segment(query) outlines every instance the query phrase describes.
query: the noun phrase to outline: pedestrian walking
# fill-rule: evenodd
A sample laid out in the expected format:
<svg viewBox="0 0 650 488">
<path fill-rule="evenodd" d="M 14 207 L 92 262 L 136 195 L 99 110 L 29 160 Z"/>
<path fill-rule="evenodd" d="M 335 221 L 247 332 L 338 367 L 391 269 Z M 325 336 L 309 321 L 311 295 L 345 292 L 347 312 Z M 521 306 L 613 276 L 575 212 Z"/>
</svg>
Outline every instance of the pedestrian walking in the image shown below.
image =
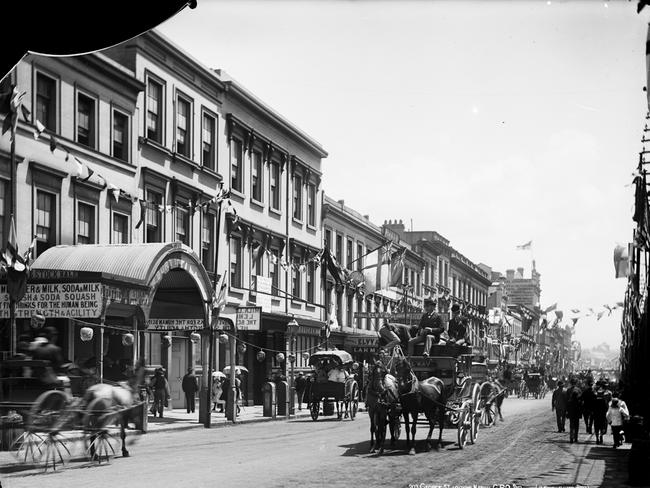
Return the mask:
<svg viewBox="0 0 650 488">
<path fill-rule="evenodd" d="M 615 449 L 622 444 L 622 434 L 623 424 L 629 417 L 629 412 L 620 408 L 619 401 L 617 398 L 612 398 L 610 405 L 606 414 L 606 420 L 611 427 L 613 438 L 613 447 Z"/>
<path fill-rule="evenodd" d="M 557 387 L 554 391 L 552 397 L 552 411 L 555 411 L 556 415 L 557 424 L 558 432 L 565 432 L 566 415 L 567 403 L 567 396 L 563 381 L 560 381 L 557 383 Z"/>
<path fill-rule="evenodd" d="M 577 386 L 577 380 L 573 376 L 570 380 L 570 386 L 567 390 L 567 417 L 569 418 L 570 436 L 569 443 L 574 443 L 578 441 L 579 424 L 582 412 L 581 399 L 581 391 Z"/>
<path fill-rule="evenodd" d="M 593 413 L 594 419 L 594 433 L 596 436 L 596 444 L 603 444 L 603 436 L 606 432 L 608 423 L 607 422 L 606 415 L 608 410 L 609 402 L 611 401 L 612 395 L 607 386 L 601 379 L 596 384 Z"/>
<path fill-rule="evenodd" d="M 170 398 L 170 391 L 168 382 L 164 374 L 163 368 L 157 368 L 151 381 L 151 388 L 153 391 L 154 402 L 151 411 L 155 418 L 157 412 L 162 419 L 164 407 L 166 407 Z"/>
<path fill-rule="evenodd" d="M 222 397 L 223 391 L 223 385 L 224 379 L 221 377 L 213 377 L 212 384 L 212 392 L 211 390 L 212 400 L 213 405 L 212 410 L 213 412 L 219 404 L 219 413 L 224 413 L 224 407 L 225 401 Z"/>
<path fill-rule="evenodd" d="M 302 405 L 304 392 L 306 387 L 306 379 L 303 372 L 299 372 L 295 380 L 295 387 L 297 396 L 298 410 L 302 410 Z"/>
<path fill-rule="evenodd" d="M 187 413 L 195 413 L 195 401 L 196 393 L 198 390 L 198 381 L 195 375 L 192 367 L 189 367 L 186 375 L 182 378 L 182 389 L 185 395 L 186 409 Z"/>
<path fill-rule="evenodd" d="M 587 386 L 583 392 L 582 391 L 581 399 L 583 410 L 583 416 L 585 424 L 586 432 L 588 434 L 592 434 L 593 427 L 594 413 L 593 414 L 595 395 L 593 385 L 593 381 L 588 381 Z"/>
</svg>

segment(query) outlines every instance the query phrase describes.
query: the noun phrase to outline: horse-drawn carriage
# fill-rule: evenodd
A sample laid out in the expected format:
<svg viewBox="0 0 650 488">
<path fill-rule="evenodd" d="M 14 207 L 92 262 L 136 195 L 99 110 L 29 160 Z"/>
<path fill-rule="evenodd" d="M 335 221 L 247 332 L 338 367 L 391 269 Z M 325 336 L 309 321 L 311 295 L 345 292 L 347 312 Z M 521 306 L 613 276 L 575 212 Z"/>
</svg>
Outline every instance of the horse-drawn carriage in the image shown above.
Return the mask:
<svg viewBox="0 0 650 488">
<path fill-rule="evenodd" d="M 479 396 L 477 404 L 477 414 L 479 418 L 479 422 L 481 426 L 490 426 L 494 424 L 498 413 L 500 415 L 501 406 L 505 393 L 505 387 L 492 379 L 495 373 L 491 372 L 487 363 L 477 362 L 472 362 L 471 371 L 471 376 L 473 380 L 479 383 Z"/>
<path fill-rule="evenodd" d="M 536 399 L 541 398 L 543 379 L 540 373 L 533 372 L 528 374 L 524 378 L 525 385 L 525 389 L 522 396 L 527 399 L 529 394 Z"/>
<path fill-rule="evenodd" d="M 3 449 L 13 451 L 19 461 L 56 469 L 57 464 L 64 465 L 64 455 L 71 456 L 69 446 L 78 436 L 83 440 L 85 453 L 93 460 L 101 461 L 116 453 L 112 444 L 114 438 L 113 425 L 119 421 L 122 444 L 122 455 L 129 456 L 125 444 L 125 431 L 127 420 L 134 420 L 136 429 L 144 431 L 146 427 L 146 413 L 145 402 L 135 396 L 136 389 L 131 386 L 96 382 L 76 369 L 69 369 L 68 374 L 56 374 L 49 361 L 24 358 L 13 358 L 0 363 L 0 415 L 10 414 L 22 420 L 15 423 L 15 431 L 23 430 Z"/>
<path fill-rule="evenodd" d="M 318 418 L 323 403 L 323 415 L 327 414 L 326 406 L 335 402 L 338 420 L 342 418 L 344 414 L 346 418 L 354 419 L 358 410 L 360 396 L 359 387 L 352 370 L 353 360 L 351 355 L 345 351 L 335 350 L 317 351 L 309 357 L 309 365 L 313 367 L 315 373 L 309 388 L 310 394 L 309 401 L 311 416 L 315 422 Z"/>
</svg>

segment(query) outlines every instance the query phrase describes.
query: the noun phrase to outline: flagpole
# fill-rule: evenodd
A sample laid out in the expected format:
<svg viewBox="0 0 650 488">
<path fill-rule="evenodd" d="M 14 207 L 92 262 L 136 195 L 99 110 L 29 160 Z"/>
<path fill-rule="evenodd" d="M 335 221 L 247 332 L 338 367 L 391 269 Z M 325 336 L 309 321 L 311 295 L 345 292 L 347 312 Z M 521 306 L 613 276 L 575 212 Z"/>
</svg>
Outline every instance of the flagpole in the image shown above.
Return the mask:
<svg viewBox="0 0 650 488">
<path fill-rule="evenodd" d="M 10 151 L 11 191 L 11 217 L 10 222 L 14 222 L 15 226 L 17 183 L 17 175 L 15 151 L 16 130 L 12 127 Z M 10 299 L 10 336 L 10 349 L 12 358 L 17 352 L 17 329 L 15 313 L 16 303 L 13 299 Z M 18 248 L 17 244 L 18 240 L 16 234 L 16 252 Z M 14 116 L 18 117 L 17 112 Z M 9 113 L 7 116 L 11 116 Z"/>
</svg>

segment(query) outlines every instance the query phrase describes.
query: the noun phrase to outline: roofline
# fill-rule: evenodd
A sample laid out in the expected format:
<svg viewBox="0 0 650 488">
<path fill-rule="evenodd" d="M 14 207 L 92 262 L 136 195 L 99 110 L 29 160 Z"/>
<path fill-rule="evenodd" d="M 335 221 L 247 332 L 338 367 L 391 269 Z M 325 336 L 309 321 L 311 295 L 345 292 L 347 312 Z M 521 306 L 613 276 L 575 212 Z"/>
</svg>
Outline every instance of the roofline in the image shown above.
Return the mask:
<svg viewBox="0 0 650 488">
<path fill-rule="evenodd" d="M 316 154 L 321 158 L 327 158 L 328 154 L 319 142 L 305 133 L 287 119 L 264 103 L 251 92 L 245 88 L 242 84 L 231 77 L 225 70 L 219 69 L 214 70 L 224 84 L 227 93 L 232 94 L 238 99 L 279 126 L 293 137 L 306 145 Z"/>
</svg>

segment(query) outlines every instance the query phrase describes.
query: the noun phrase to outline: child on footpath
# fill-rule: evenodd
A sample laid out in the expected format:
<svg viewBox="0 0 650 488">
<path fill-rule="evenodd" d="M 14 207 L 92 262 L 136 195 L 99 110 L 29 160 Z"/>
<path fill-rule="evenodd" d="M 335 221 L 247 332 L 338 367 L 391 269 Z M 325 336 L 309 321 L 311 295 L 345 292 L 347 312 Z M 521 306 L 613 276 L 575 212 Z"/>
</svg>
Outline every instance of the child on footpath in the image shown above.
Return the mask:
<svg viewBox="0 0 650 488">
<path fill-rule="evenodd" d="M 622 444 L 622 437 L 621 433 L 623 426 L 623 422 L 630 416 L 626 409 L 622 409 L 617 398 L 612 398 L 609 408 L 606 414 L 607 421 L 611 426 L 613 436 L 614 446 L 612 447 L 616 448 Z"/>
</svg>

